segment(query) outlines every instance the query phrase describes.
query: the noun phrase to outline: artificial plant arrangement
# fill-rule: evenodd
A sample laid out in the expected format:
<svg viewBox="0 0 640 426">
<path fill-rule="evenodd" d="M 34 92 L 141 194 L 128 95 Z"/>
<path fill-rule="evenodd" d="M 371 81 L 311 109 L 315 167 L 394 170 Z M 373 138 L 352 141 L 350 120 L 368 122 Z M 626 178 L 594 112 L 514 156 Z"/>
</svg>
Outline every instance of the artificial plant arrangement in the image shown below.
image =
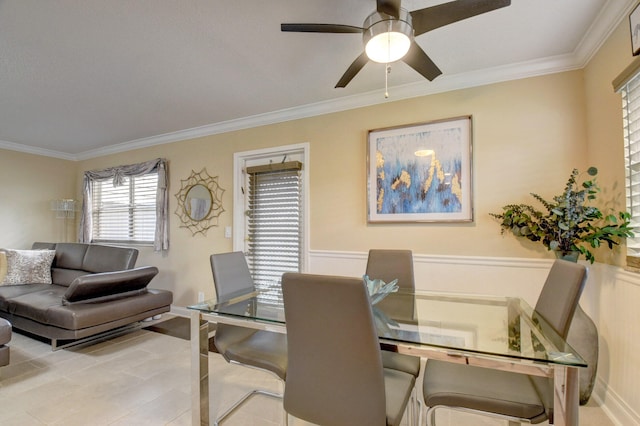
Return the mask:
<svg viewBox="0 0 640 426">
<path fill-rule="evenodd" d="M 631 216 L 627 211 L 605 215 L 596 207 L 588 204 L 595 200 L 600 188 L 596 182 L 597 169 L 591 166 L 586 173 L 591 177 L 580 183 L 578 181 L 579 173 L 577 169 L 573 169 L 562 194 L 553 197 L 553 201 L 547 201 L 538 194 L 530 193 L 534 198 L 542 204 L 546 213 L 528 204 L 512 204 L 504 206 L 501 214 L 489 213 L 495 218 L 500 220 L 501 234 L 508 230 L 518 237 L 523 237 L 533 241 L 539 241 L 549 250 L 555 251 L 557 257 L 577 261 L 577 257 L 581 254 L 593 264 L 595 258 L 591 250 L 597 248 L 606 243 L 610 249 L 619 244 L 620 238 L 634 237 L 633 229 L 630 225 Z"/>
</svg>

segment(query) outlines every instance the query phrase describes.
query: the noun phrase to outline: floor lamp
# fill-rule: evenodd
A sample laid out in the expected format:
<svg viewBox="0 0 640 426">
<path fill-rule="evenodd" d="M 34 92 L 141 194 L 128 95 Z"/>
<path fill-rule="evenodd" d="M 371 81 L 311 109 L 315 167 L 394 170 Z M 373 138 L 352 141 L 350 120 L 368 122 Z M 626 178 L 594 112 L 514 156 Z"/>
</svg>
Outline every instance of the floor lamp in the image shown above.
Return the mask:
<svg viewBox="0 0 640 426">
<path fill-rule="evenodd" d="M 51 210 L 56 212 L 56 219 L 63 219 L 63 224 L 64 242 L 67 242 L 67 220 L 76 218 L 75 217 L 76 201 L 72 199 L 62 199 L 51 201 Z"/>
</svg>

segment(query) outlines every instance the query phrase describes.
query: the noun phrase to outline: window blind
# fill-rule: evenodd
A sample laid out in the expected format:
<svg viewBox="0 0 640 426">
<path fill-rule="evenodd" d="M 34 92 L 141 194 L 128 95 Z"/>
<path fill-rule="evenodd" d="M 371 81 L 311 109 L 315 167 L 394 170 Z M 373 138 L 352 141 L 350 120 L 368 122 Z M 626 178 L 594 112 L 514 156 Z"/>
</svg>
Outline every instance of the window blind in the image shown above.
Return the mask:
<svg viewBox="0 0 640 426">
<path fill-rule="evenodd" d="M 302 163 L 295 161 L 271 165 L 248 167 L 246 170 L 249 176 L 248 193 L 247 232 L 248 237 L 246 257 L 256 288 L 266 291 L 275 299 L 281 298 L 280 282 L 283 272 L 299 272 L 301 268 L 302 246 L 302 220 L 303 216 L 302 191 Z"/>
<path fill-rule="evenodd" d="M 625 157 L 626 203 L 627 210 L 631 215 L 631 226 L 640 229 L 640 107 L 640 73 L 623 85 L 620 89 L 622 100 Z M 640 265 L 640 233 L 636 233 L 636 237 L 627 239 L 627 252 L 628 258 L 627 263 L 632 266 Z"/>
<path fill-rule="evenodd" d="M 137 243 L 153 243 L 155 237 L 156 219 L 156 196 L 158 185 L 158 175 L 156 171 L 142 176 L 124 178 L 124 185 L 114 186 L 113 179 L 97 180 L 92 181 L 92 189 L 93 241 L 98 242 Z"/>
</svg>

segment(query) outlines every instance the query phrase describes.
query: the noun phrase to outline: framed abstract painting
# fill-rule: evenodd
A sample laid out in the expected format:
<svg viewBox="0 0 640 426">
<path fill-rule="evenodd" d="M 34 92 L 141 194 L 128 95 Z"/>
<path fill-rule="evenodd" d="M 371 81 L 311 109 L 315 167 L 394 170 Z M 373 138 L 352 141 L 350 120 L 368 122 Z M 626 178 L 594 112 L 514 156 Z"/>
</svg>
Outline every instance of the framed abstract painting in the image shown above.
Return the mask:
<svg viewBox="0 0 640 426">
<path fill-rule="evenodd" d="M 417 124 L 369 131 L 368 136 L 367 167 L 367 207 L 369 223 L 398 222 L 471 222 L 473 218 L 472 193 L 472 116 L 465 116 Z"/>
<path fill-rule="evenodd" d="M 640 54 L 640 4 L 634 8 L 629 16 L 630 31 L 631 37 L 632 53 L 634 57 Z"/>
</svg>

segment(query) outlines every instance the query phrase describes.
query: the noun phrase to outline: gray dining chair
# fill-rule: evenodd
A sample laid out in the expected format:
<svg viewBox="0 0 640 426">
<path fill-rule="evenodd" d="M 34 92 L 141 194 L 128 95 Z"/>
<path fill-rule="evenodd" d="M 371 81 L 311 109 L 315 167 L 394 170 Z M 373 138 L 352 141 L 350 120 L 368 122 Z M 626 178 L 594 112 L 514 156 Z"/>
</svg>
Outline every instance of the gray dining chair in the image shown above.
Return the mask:
<svg viewBox="0 0 640 426">
<path fill-rule="evenodd" d="M 380 349 L 371 306 L 363 279 L 294 273 L 284 273 L 282 283 L 288 342 L 289 361 L 284 396 L 284 407 L 289 414 L 306 421 L 325 426 L 382 425 L 399 425 L 403 417 L 415 380 L 414 376 L 397 370 L 383 368 Z"/>
<path fill-rule="evenodd" d="M 380 279 L 387 283 L 398 278 L 398 288 L 410 291 L 415 291 L 415 283 L 413 267 L 412 250 L 380 249 L 370 249 L 368 255 L 366 274 L 370 279 Z M 416 323 L 414 298 L 399 299 L 393 298 L 386 298 L 377 303 L 376 307 L 384 312 L 386 316 L 395 320 L 410 323 Z M 417 378 L 420 371 L 420 358 L 388 351 L 382 351 L 383 367 L 399 370 L 411 374 Z"/>
<path fill-rule="evenodd" d="M 435 426 L 436 408 L 445 407 L 508 419 L 510 425 L 524 422 L 536 424 L 553 418 L 553 384 L 551 379 L 437 360 L 427 360 L 423 380 L 423 395 L 427 411 L 427 425 Z M 565 339 L 587 278 L 587 268 L 583 265 L 562 260 L 556 260 L 550 270 L 534 310 L 534 322 L 537 317 L 541 327 L 552 327 L 559 336 Z"/>
<path fill-rule="evenodd" d="M 273 374 L 281 380 L 283 385 L 286 376 L 287 358 L 287 342 L 284 334 L 219 323 L 216 328 L 214 342 L 216 348 L 226 361 L 230 363 L 260 369 Z M 218 302 L 226 301 L 256 290 L 243 252 L 238 251 L 211 255 L 210 261 Z M 254 389 L 246 394 L 219 417 L 215 423 L 219 423 L 246 401 L 250 397 L 256 394 L 261 394 L 273 397 L 282 398 L 282 394 L 260 389 Z M 248 304 L 237 304 L 239 310 L 252 309 Z"/>
</svg>

